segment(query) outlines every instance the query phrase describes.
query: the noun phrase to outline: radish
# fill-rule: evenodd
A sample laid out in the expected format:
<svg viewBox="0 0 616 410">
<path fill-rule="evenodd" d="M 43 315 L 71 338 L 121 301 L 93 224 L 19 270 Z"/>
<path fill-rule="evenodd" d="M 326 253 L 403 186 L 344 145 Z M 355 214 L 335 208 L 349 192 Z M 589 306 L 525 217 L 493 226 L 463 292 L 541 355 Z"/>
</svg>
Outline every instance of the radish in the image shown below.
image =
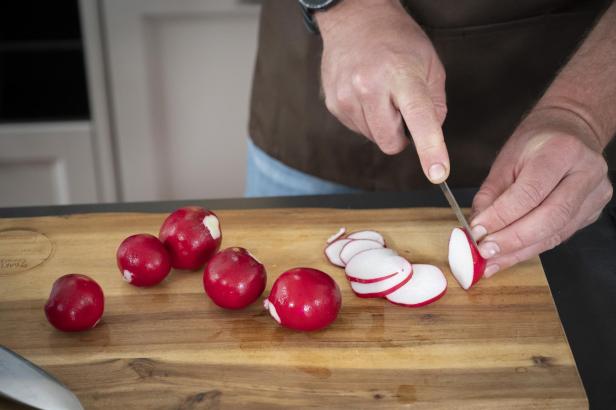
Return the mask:
<svg viewBox="0 0 616 410">
<path fill-rule="evenodd" d="M 381 245 L 385 246 L 385 241 L 382 235 L 379 233 L 375 231 L 371 230 L 366 230 L 362 231 L 358 231 L 351 233 L 346 237 L 349 239 L 368 239 L 376 241 L 380 243 L 381 243 Z"/>
<path fill-rule="evenodd" d="M 219 249 L 222 239 L 222 235 L 218 218 L 213 212 L 200 207 L 185 207 L 175 211 L 168 216 L 161 227 L 159 237 L 170 253 L 172 267 L 179 269 L 195 270 L 202 267 Z"/>
<path fill-rule="evenodd" d="M 478 250 L 473 243 L 468 234 L 463 228 L 454 228 L 451 234 L 449 242 L 449 252 L 448 259 L 450 268 L 454 276 L 462 288 L 467 290 L 480 280 L 483 274 L 486 265 L 486 261 L 480 254 Z"/>
<path fill-rule="evenodd" d="M 367 283 L 377 282 L 388 278 L 398 273 L 408 273 L 412 272 L 412 268 L 409 262 L 405 259 L 397 255 L 396 252 L 388 248 L 381 248 L 366 250 L 355 255 L 345 267 L 346 274 L 349 280 L 358 282 Z"/>
<path fill-rule="evenodd" d="M 338 239 L 326 246 L 324 253 L 331 264 L 341 267 L 345 267 L 345 263 L 340 259 L 340 253 L 343 247 L 348 243 L 352 241 L 351 239 Z"/>
<path fill-rule="evenodd" d="M 331 236 L 327 239 L 326 243 L 329 244 L 335 241 L 344 235 L 346 231 L 346 228 L 342 227 L 341 227 L 338 232 Z"/>
<path fill-rule="evenodd" d="M 414 275 L 414 271 L 409 273 L 407 269 L 404 273 L 398 273 L 386 279 L 376 282 L 368 283 L 364 283 L 349 281 L 351 288 L 356 295 L 363 298 L 373 298 L 386 296 L 391 293 L 396 291 L 400 288 L 405 286 L 411 279 Z"/>
<path fill-rule="evenodd" d="M 166 249 L 157 237 L 147 234 L 138 234 L 129 237 L 124 240 L 119 247 L 116 254 L 118 268 L 127 282 L 135 286 L 142 287 L 152 286 L 157 284 L 164 280 L 170 272 L 171 266 L 170 257 Z"/>
<path fill-rule="evenodd" d="M 312 331 L 321 329 L 332 323 L 336 318 L 341 307 L 341 295 L 339 287 L 331 277 L 322 271 L 310 268 L 295 268 L 285 272 L 276 280 L 268 297 L 264 302 L 264 306 L 278 323 L 285 327 L 302 331 Z"/>
<path fill-rule="evenodd" d="M 343 246 L 339 254 L 339 257 L 343 264 L 346 265 L 352 257 L 361 252 L 371 249 L 378 249 L 383 248 L 382 244 L 376 241 L 369 239 L 358 239 L 356 240 L 351 240 Z"/>
<path fill-rule="evenodd" d="M 49 297 L 44 308 L 47 320 L 57 329 L 66 332 L 81 331 L 93 328 L 98 324 L 103 314 L 104 308 L 104 295 L 102 290 L 98 283 L 86 275 L 76 274 L 68 274 L 57 279 L 54 283 Z"/>
<path fill-rule="evenodd" d="M 386 295 L 386 299 L 395 304 L 411 307 L 420 307 L 431 303 L 439 299 L 445 294 L 447 287 L 447 281 L 441 270 L 434 266 L 422 264 L 414 264 L 412 278 L 405 284 L 394 291 Z"/>
<path fill-rule="evenodd" d="M 264 266 L 251 255 L 245 248 L 233 247 L 218 252 L 207 264 L 203 275 L 203 283 L 205 292 L 215 304 L 223 308 L 232 309 L 242 309 L 257 300 L 265 288 L 267 278 Z"/>
</svg>

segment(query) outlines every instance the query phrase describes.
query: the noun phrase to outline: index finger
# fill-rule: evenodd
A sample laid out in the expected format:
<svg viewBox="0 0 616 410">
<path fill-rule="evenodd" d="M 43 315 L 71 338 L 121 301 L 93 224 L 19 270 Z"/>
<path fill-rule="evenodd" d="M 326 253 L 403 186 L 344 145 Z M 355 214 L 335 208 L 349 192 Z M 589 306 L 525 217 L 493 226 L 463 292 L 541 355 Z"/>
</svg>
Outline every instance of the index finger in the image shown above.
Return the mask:
<svg viewBox="0 0 616 410">
<path fill-rule="evenodd" d="M 440 122 L 433 102 L 426 84 L 420 80 L 411 79 L 407 81 L 396 90 L 392 95 L 394 103 L 402 115 L 403 119 L 407 126 L 418 154 L 422 168 L 425 174 L 432 183 L 440 183 L 448 178 L 450 166 L 449 159 Z"/>
</svg>

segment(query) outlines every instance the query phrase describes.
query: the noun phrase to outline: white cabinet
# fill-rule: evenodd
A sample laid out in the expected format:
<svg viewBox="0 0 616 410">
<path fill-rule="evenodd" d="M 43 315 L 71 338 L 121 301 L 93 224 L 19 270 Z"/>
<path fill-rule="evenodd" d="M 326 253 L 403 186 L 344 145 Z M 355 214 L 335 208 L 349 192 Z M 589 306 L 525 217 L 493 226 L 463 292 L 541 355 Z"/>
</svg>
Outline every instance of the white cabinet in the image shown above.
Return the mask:
<svg viewBox="0 0 616 410">
<path fill-rule="evenodd" d="M 0 206 L 4 207 L 30 205 L 41 205 L 97 202 L 98 196 L 95 173 L 95 161 L 92 148 L 90 124 L 86 122 L 78 122 L 60 123 L 20 124 L 0 125 Z"/>
<path fill-rule="evenodd" d="M 143 200 L 203 198 L 241 196 L 244 185 L 248 111 L 252 72 L 256 50 L 259 7 L 257 3 L 228 0 L 100 0 L 108 74 L 110 103 L 122 199 L 130 201 Z"/>
</svg>

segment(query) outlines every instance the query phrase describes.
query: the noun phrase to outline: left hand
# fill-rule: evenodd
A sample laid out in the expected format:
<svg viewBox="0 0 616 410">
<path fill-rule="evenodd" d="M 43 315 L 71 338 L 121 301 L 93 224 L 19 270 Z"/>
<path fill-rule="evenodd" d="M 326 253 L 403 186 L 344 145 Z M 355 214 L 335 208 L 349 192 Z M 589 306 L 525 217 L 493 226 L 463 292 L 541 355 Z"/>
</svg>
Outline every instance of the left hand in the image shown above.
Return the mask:
<svg viewBox="0 0 616 410">
<path fill-rule="evenodd" d="M 612 186 L 607 176 L 608 167 L 601 153 L 603 148 L 588 124 L 571 111 L 552 107 L 535 109 L 520 125 L 502 149 L 473 202 L 473 216 L 471 224 L 474 238 L 480 238 L 479 251 L 487 261 L 485 276 L 489 277 L 498 271 L 535 256 L 558 245 L 578 230 L 594 222 L 612 196 Z"/>
</svg>

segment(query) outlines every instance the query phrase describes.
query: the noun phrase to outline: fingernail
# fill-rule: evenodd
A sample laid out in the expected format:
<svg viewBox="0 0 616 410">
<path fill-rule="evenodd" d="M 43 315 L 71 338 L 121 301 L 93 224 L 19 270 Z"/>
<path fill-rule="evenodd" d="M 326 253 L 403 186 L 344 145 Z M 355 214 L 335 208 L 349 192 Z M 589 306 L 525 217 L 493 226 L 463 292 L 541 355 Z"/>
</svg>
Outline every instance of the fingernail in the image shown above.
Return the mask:
<svg viewBox="0 0 616 410">
<path fill-rule="evenodd" d="M 500 267 L 498 265 L 494 264 L 490 265 L 488 265 L 484 272 L 484 276 L 487 278 L 491 277 L 492 276 L 499 271 Z"/>
<path fill-rule="evenodd" d="M 471 228 L 471 234 L 475 241 L 479 241 L 482 238 L 487 234 L 487 231 L 485 227 L 481 225 L 476 225 Z"/>
<path fill-rule="evenodd" d="M 493 242 L 484 242 L 479 245 L 479 250 L 482 257 L 487 259 L 496 256 L 500 251 L 500 249 L 497 243 Z"/>
<path fill-rule="evenodd" d="M 429 177 L 432 182 L 440 181 L 441 180 L 445 177 L 446 171 L 446 170 L 443 164 L 439 163 L 435 164 L 433 164 L 429 169 Z"/>
</svg>

